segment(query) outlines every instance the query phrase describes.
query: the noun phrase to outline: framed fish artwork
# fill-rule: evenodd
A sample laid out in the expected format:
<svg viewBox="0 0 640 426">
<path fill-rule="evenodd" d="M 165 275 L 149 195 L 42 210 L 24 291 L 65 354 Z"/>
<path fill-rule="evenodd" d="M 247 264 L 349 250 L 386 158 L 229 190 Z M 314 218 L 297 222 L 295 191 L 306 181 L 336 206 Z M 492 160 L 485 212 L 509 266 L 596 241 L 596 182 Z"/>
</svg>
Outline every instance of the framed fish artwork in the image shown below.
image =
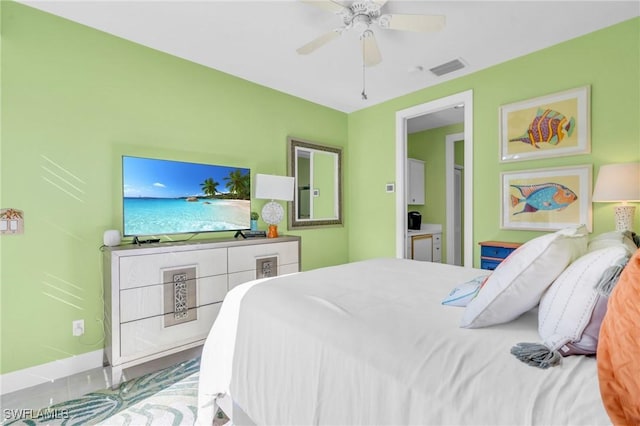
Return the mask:
<svg viewBox="0 0 640 426">
<path fill-rule="evenodd" d="M 500 162 L 522 161 L 540 158 L 585 154 L 590 152 L 590 85 L 528 100 L 505 105 L 500 107 Z"/>
<path fill-rule="evenodd" d="M 592 228 L 591 196 L 592 164 L 566 167 L 550 168 L 501 173 L 502 192 L 501 221 L 501 229 L 510 229 L 546 231 L 555 231 L 569 226 L 584 224 L 590 232 Z"/>
</svg>

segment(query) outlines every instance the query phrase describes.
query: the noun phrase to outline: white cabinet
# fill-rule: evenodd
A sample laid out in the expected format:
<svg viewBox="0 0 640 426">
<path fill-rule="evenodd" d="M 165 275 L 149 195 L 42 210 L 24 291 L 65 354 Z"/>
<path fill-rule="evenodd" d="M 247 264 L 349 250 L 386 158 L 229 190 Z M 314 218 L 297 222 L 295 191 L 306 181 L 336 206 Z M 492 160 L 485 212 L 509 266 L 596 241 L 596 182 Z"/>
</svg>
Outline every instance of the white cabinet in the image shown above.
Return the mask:
<svg viewBox="0 0 640 426">
<path fill-rule="evenodd" d="M 414 205 L 425 205 L 425 161 L 409 158 L 407 159 L 408 169 L 407 198 L 407 204 Z"/>
<path fill-rule="evenodd" d="M 438 262 L 442 262 L 441 253 L 441 234 L 418 234 L 408 237 L 408 257 L 411 259 L 423 261 Z"/>
<path fill-rule="evenodd" d="M 271 239 L 223 240 L 204 240 L 185 243 L 162 243 L 139 246 L 133 245 L 104 248 L 105 357 L 111 366 L 112 387 L 116 387 L 121 382 L 123 369 L 203 344 L 216 317 L 226 293 L 232 288 L 242 283 L 258 278 L 300 271 L 300 237 L 280 237 Z"/>
<path fill-rule="evenodd" d="M 442 262 L 441 238 L 442 226 L 438 224 L 422 224 L 421 229 L 408 231 L 406 239 L 406 258 L 423 261 Z"/>
</svg>

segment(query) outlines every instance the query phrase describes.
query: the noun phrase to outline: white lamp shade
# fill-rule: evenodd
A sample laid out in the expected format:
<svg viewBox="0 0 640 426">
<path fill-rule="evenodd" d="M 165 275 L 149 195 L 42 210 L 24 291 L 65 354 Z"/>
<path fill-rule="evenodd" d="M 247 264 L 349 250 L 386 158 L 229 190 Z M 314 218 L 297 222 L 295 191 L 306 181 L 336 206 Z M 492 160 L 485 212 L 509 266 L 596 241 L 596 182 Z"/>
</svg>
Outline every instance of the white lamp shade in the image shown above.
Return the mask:
<svg viewBox="0 0 640 426">
<path fill-rule="evenodd" d="M 624 163 L 605 165 L 600 167 L 593 194 L 592 202 L 636 202 L 640 201 L 640 161 L 633 163 Z"/>
<path fill-rule="evenodd" d="M 255 198 L 262 199 L 292 201 L 294 197 L 294 177 L 272 175 L 256 174 L 255 181 Z"/>
</svg>

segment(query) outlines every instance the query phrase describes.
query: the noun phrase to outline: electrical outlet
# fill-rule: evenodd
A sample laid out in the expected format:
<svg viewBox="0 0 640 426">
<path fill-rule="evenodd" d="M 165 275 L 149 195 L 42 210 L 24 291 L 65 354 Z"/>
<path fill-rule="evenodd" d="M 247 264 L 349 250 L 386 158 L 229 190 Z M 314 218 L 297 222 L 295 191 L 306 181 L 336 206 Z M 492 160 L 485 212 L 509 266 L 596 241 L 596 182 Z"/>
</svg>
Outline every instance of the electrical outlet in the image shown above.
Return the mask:
<svg viewBox="0 0 640 426">
<path fill-rule="evenodd" d="M 80 336 L 84 334 L 84 320 L 80 319 L 82 320 L 76 320 L 72 322 L 72 332 L 73 336 Z"/>
</svg>

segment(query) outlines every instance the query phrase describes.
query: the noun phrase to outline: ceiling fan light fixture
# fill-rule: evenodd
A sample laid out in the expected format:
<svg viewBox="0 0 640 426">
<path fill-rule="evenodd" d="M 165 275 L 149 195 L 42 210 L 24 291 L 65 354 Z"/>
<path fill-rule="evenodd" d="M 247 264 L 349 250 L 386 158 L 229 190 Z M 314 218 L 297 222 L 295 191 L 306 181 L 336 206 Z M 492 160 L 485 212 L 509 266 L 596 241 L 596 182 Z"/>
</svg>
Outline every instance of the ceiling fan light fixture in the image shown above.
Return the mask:
<svg viewBox="0 0 640 426">
<path fill-rule="evenodd" d="M 354 16 L 351 22 L 352 27 L 357 31 L 359 32 L 363 32 L 367 31 L 371 23 L 371 18 L 367 15 L 360 14 L 355 16 Z"/>
</svg>

